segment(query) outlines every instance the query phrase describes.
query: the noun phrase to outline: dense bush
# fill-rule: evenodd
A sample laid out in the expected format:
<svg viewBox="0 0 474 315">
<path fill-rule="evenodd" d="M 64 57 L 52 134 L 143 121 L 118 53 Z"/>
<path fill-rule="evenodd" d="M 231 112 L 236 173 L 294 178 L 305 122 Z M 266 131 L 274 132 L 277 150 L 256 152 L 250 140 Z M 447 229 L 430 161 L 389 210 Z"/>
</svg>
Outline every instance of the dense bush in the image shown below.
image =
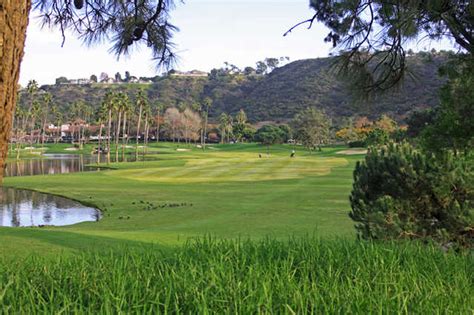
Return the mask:
<svg viewBox="0 0 474 315">
<path fill-rule="evenodd" d="M 278 126 L 274 125 L 265 125 L 256 131 L 254 137 L 254 141 L 259 142 L 262 144 L 267 146 L 279 143 L 284 143 L 289 139 L 291 132 L 290 128 L 286 125 L 282 125 Z"/>
<path fill-rule="evenodd" d="M 349 216 L 357 223 L 356 228 L 360 237 L 367 239 L 378 239 L 415 238 L 432 239 L 444 244 L 451 242 L 464 246 L 473 246 L 474 228 L 474 200 L 473 165 L 472 161 L 457 159 L 450 153 L 435 157 L 431 155 L 426 155 L 413 149 L 408 143 L 398 145 L 392 144 L 379 150 L 371 148 L 368 153 L 364 162 L 357 164 L 354 173 L 354 181 L 352 193 L 350 198 L 352 210 Z"/>
<path fill-rule="evenodd" d="M 366 143 L 367 145 L 372 146 L 376 146 L 383 145 L 388 143 L 390 138 L 390 133 L 385 130 L 378 128 L 374 128 L 376 129 L 371 130 L 367 136 Z"/>
<path fill-rule="evenodd" d="M 366 146 L 366 142 L 361 140 L 362 141 L 352 141 L 348 143 L 348 146 L 351 148 L 357 148 L 364 147 Z"/>
</svg>

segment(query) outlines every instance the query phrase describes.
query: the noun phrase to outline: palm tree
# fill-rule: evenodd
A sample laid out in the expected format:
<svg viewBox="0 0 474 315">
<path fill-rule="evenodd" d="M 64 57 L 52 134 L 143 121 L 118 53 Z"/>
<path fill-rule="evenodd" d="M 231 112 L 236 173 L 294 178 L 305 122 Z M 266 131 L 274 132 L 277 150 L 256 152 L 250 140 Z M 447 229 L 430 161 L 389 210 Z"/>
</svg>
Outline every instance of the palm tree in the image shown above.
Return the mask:
<svg viewBox="0 0 474 315">
<path fill-rule="evenodd" d="M 125 150 L 126 142 L 128 142 L 127 123 L 127 114 L 129 114 L 132 112 L 132 108 L 128 95 L 124 94 L 122 99 L 121 101 L 121 105 L 123 113 L 123 118 L 122 139 L 122 161 L 125 161 Z"/>
<path fill-rule="evenodd" d="M 99 125 L 98 143 L 97 154 L 97 164 L 99 164 L 102 150 L 102 135 L 104 123 L 107 119 L 108 115 L 108 108 L 105 102 L 103 102 L 99 108 L 97 112 L 97 121 Z"/>
<path fill-rule="evenodd" d="M 52 100 L 52 94 L 48 92 L 44 94 L 43 95 L 43 106 L 44 104 L 43 111 L 43 115 L 42 126 L 41 130 L 42 130 L 41 138 L 42 148 L 44 147 L 44 142 L 46 127 L 47 122 L 49 113 L 49 107 Z"/>
<path fill-rule="evenodd" d="M 32 146 L 35 139 L 34 134 L 34 130 L 36 125 L 36 121 L 39 116 L 40 118 L 41 110 L 41 105 L 39 101 L 38 100 L 34 100 L 32 103 L 31 109 L 29 113 L 29 114 L 31 118 L 30 137 L 30 142 L 31 146 Z"/>
<path fill-rule="evenodd" d="M 71 128 L 72 143 L 74 143 L 75 139 L 75 132 L 76 126 L 78 123 L 78 117 L 80 114 L 80 106 L 79 101 L 75 103 L 70 107 L 69 116 L 68 118 L 70 119 L 71 126 L 70 130 Z"/>
<path fill-rule="evenodd" d="M 85 133 L 85 126 L 87 126 L 87 123 L 90 122 L 93 115 L 93 108 L 89 105 L 85 103 L 83 103 L 82 113 L 82 117 L 85 124 L 86 125 L 82 127 L 82 134 L 81 139 L 83 139 L 83 144 L 86 139 L 87 139 Z M 82 150 L 82 146 L 81 144 L 81 148 Z"/>
<path fill-rule="evenodd" d="M 227 138 L 227 142 L 229 142 L 232 131 L 232 128 L 233 120 L 231 116 L 225 113 L 222 113 L 219 118 L 219 122 L 220 122 L 219 128 L 221 135 L 221 143 L 224 143 L 226 140 L 226 136 Z"/>
<path fill-rule="evenodd" d="M 73 106 L 71 112 L 73 116 L 74 124 L 78 125 L 77 136 L 78 136 L 79 148 L 81 151 L 83 148 L 83 146 L 85 134 L 85 125 L 88 120 L 89 120 L 91 115 L 92 115 L 92 111 L 91 107 L 82 101 L 77 101 Z"/>
<path fill-rule="evenodd" d="M 30 80 L 27 85 L 27 92 L 29 96 L 29 107 L 27 111 L 27 115 L 24 117 L 25 121 L 24 124 L 29 124 L 30 134 L 30 143 L 32 138 L 31 132 L 32 133 L 33 128 L 35 127 L 30 125 L 33 124 L 34 126 L 34 120 L 32 112 L 36 100 L 35 97 L 38 90 L 38 84 L 36 80 Z"/>
<path fill-rule="evenodd" d="M 51 113 L 53 117 L 54 121 L 57 126 L 56 136 L 54 141 L 56 142 L 54 143 L 58 143 L 61 136 L 61 127 L 63 118 L 63 114 L 62 113 L 56 105 L 53 105 L 51 109 Z"/>
<path fill-rule="evenodd" d="M 137 124 L 136 143 L 136 148 L 135 153 L 136 159 L 138 162 L 138 148 L 140 136 L 140 131 L 143 113 L 143 108 L 148 106 L 148 100 L 143 90 L 139 90 L 136 96 L 136 106 L 138 109 L 138 120 Z"/>
<path fill-rule="evenodd" d="M 115 147 L 115 162 L 118 162 L 119 153 L 118 148 L 119 136 L 120 134 L 121 118 L 122 113 L 121 110 L 119 103 L 120 103 L 119 99 L 119 95 L 117 95 L 115 104 L 114 109 L 116 111 L 117 115 L 116 114 L 115 133 L 114 137 Z"/>
<path fill-rule="evenodd" d="M 205 111 L 204 128 L 202 140 L 202 144 L 203 150 L 205 149 L 207 136 L 207 131 L 208 119 L 209 111 L 212 105 L 212 99 L 208 97 L 207 96 L 204 100 Z"/>
<path fill-rule="evenodd" d="M 30 103 L 29 110 L 27 111 L 31 111 L 33 104 L 34 97 L 38 91 L 38 84 L 36 80 L 30 80 L 27 85 L 27 87 L 26 89 L 30 99 Z"/>
<path fill-rule="evenodd" d="M 125 93 L 121 92 L 120 92 L 116 95 L 115 100 L 114 108 L 117 112 L 117 120 L 115 136 L 115 161 L 118 162 L 119 158 L 119 152 L 118 147 L 120 136 L 120 130 L 122 119 L 122 115 L 124 111 L 127 98 L 128 98 Z"/>
<path fill-rule="evenodd" d="M 108 112 L 107 113 L 107 121 L 108 119 L 107 128 L 107 164 L 110 164 L 111 139 L 112 117 L 112 112 L 114 108 L 115 95 L 111 92 L 109 92 L 111 91 L 107 92 L 103 100 L 102 105 L 103 109 Z"/>
<path fill-rule="evenodd" d="M 151 109 L 148 103 L 147 103 L 143 105 L 143 110 L 145 125 L 144 127 L 145 131 L 144 143 L 143 154 L 143 158 L 144 160 L 146 153 L 147 155 L 147 149 L 149 134 L 149 128 L 151 124 L 151 121 L 150 121 L 152 117 L 151 113 Z"/>
<path fill-rule="evenodd" d="M 25 122 L 28 116 L 28 112 L 23 108 L 19 106 L 17 106 L 15 110 L 15 123 L 16 151 L 16 160 L 18 161 L 20 158 L 20 154 L 23 138 L 24 138 Z"/>
</svg>

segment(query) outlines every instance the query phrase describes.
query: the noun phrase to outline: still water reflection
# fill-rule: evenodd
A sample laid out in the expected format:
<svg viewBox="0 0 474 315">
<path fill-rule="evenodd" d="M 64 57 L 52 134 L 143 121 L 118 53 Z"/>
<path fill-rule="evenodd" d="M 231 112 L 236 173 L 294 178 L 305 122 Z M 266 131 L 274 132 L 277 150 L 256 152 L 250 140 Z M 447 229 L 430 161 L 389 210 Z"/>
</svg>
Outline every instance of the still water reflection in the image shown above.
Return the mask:
<svg viewBox="0 0 474 315">
<path fill-rule="evenodd" d="M 0 226 L 18 227 L 21 226 L 36 226 L 49 225 L 60 226 L 69 225 L 81 222 L 92 221 L 98 221 L 100 218 L 100 212 L 96 209 L 84 206 L 79 203 L 69 199 L 33 191 L 9 188 L 0 188 Z"/>
<path fill-rule="evenodd" d="M 60 174 L 89 171 L 95 171 L 99 170 L 95 167 L 85 166 L 90 164 L 94 164 L 98 161 L 96 156 L 89 156 L 69 154 L 45 154 L 40 158 L 31 159 L 7 162 L 6 171 L 6 176 L 24 176 L 37 175 Z M 125 161 L 131 161 L 135 160 L 133 156 L 125 156 Z M 102 156 L 101 162 L 105 162 L 105 156 Z"/>
</svg>

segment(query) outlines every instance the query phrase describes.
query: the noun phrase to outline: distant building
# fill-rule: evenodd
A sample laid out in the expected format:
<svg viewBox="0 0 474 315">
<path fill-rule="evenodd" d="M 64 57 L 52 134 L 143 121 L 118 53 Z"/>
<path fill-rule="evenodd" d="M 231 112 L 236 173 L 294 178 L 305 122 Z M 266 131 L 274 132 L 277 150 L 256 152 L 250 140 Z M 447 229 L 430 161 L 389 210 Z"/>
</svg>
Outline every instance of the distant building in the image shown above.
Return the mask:
<svg viewBox="0 0 474 315">
<path fill-rule="evenodd" d="M 60 84 L 65 84 L 80 85 L 89 84 L 93 82 L 89 79 L 83 78 L 79 78 L 81 79 L 72 79 L 68 80 L 65 82 L 60 82 Z"/>
<path fill-rule="evenodd" d="M 209 73 L 197 70 L 191 70 L 193 71 L 185 72 L 177 71 L 170 73 L 171 76 L 180 77 L 207 77 Z"/>
<path fill-rule="evenodd" d="M 106 78 L 102 80 L 101 79 L 100 83 L 107 84 L 112 84 L 116 83 L 116 80 L 112 78 Z"/>
<path fill-rule="evenodd" d="M 56 84 L 63 85 L 84 85 L 88 84 L 97 83 L 95 81 L 87 78 L 73 79 L 68 80 L 68 79 L 64 77 L 56 78 Z M 103 73 L 99 82 L 102 84 L 115 84 L 124 83 L 126 82 L 119 81 L 111 77 L 108 77 L 107 74 Z M 151 79 L 143 78 L 138 78 L 132 75 L 126 83 L 135 83 L 150 84 L 154 82 Z M 195 73 L 194 74 L 191 73 L 183 76 L 199 76 L 199 74 Z"/>
<path fill-rule="evenodd" d="M 138 83 L 145 84 L 152 84 L 153 82 L 153 81 L 149 79 L 145 79 L 141 78 L 138 80 Z"/>
</svg>

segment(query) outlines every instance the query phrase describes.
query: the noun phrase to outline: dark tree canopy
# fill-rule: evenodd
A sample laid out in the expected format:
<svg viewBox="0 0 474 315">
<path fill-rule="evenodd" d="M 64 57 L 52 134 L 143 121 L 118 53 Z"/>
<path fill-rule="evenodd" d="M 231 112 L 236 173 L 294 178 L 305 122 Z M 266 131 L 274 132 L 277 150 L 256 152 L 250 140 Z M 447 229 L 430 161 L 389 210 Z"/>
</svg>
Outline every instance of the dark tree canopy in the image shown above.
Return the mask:
<svg viewBox="0 0 474 315">
<path fill-rule="evenodd" d="M 274 125 L 265 125 L 257 130 L 254 140 L 261 143 L 261 144 L 269 146 L 274 144 L 283 143 L 287 141 L 290 136 L 291 131 L 287 125 L 282 125 L 278 126 Z"/>
<path fill-rule="evenodd" d="M 411 40 L 417 40 L 425 38 L 435 40 L 446 38 L 454 40 L 460 47 L 471 55 L 474 50 L 474 37 L 473 29 L 474 4 L 469 0 L 361 0 L 357 1 L 349 0 L 336 1 L 332 0 L 310 0 L 310 5 L 316 12 L 313 17 L 296 25 L 285 34 L 286 35 L 299 25 L 308 24 L 310 28 L 315 21 L 324 23 L 330 31 L 325 40 L 341 51 L 341 59 L 337 67 L 342 74 L 350 74 L 357 87 L 367 92 L 380 91 L 390 89 L 400 82 L 406 71 L 406 53 L 404 46 Z"/>
<path fill-rule="evenodd" d="M 64 41 L 66 30 L 72 31 L 88 45 L 108 41 L 112 43 L 111 51 L 118 56 L 127 55 L 135 45 L 144 44 L 152 50 L 153 58 L 157 61 L 158 65 L 167 67 L 174 61 L 173 44 L 171 40 L 173 32 L 177 31 L 176 27 L 169 23 L 169 13 L 174 7 L 174 0 L 132 0 L 128 1 L 120 0 L 33 0 L 33 8 L 40 11 L 43 21 L 43 25 L 58 27 L 62 32 Z"/>
</svg>

